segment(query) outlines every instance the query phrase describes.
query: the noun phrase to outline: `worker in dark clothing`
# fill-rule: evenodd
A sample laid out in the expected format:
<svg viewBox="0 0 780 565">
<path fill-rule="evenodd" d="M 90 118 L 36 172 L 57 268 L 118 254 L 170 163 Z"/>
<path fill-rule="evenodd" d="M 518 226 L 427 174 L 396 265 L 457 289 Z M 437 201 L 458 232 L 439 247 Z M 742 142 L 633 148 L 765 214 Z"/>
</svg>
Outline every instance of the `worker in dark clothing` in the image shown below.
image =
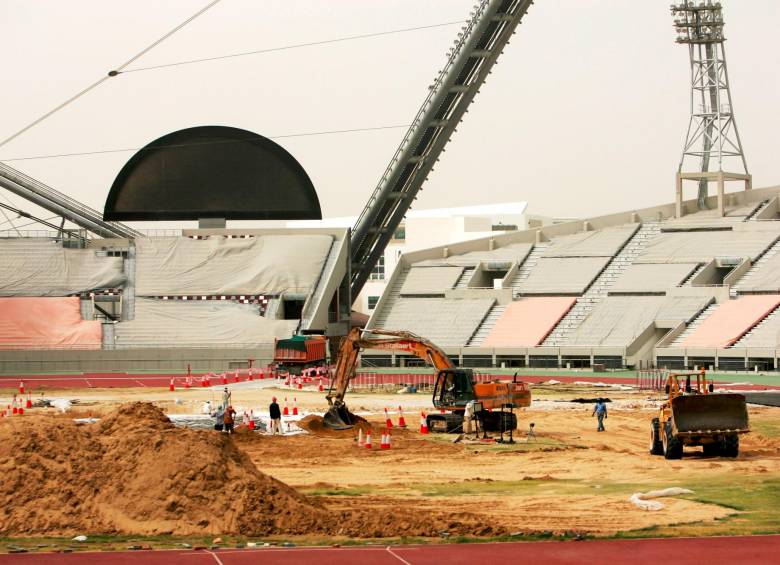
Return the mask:
<svg viewBox="0 0 780 565">
<path fill-rule="evenodd" d="M 228 406 L 224 413 L 223 419 L 224 423 L 224 429 L 228 434 L 232 434 L 234 429 L 234 417 L 236 413 L 232 406 Z"/>
<path fill-rule="evenodd" d="M 281 434 L 281 411 L 277 401 L 276 397 L 272 397 L 272 402 L 269 407 L 269 413 L 271 421 L 271 431 L 272 435 Z"/>
<path fill-rule="evenodd" d="M 603 421 L 607 416 L 607 408 L 603 398 L 599 398 L 594 408 L 592 415 L 597 416 L 598 422 L 598 426 L 597 431 L 600 432 L 605 431 Z"/>
</svg>

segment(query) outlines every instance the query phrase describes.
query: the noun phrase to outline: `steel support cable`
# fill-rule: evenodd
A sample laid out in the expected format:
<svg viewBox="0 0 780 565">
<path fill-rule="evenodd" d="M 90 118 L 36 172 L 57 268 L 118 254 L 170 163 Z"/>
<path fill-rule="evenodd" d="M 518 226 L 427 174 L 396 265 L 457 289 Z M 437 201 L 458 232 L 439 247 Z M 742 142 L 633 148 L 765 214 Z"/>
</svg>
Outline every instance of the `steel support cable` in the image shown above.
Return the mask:
<svg viewBox="0 0 780 565">
<path fill-rule="evenodd" d="M 463 20 L 459 20 L 434 24 L 363 34 L 289 45 L 209 57 L 195 59 L 130 69 L 125 70 L 117 74 L 123 74 L 153 70 L 171 67 L 223 60 L 245 56 L 275 52 L 308 47 L 326 45 L 336 43 L 377 37 L 395 34 L 412 32 L 467 23 Z"/>
<path fill-rule="evenodd" d="M 336 130 L 328 130 L 278 135 L 265 137 L 258 136 L 258 139 L 279 139 L 303 137 L 310 137 L 350 133 L 356 133 L 404 128 L 408 128 L 410 124 L 401 124 L 397 125 L 392 125 Z M 138 151 L 145 149 L 146 148 L 124 148 L 67 153 L 30 156 L 0 159 L 0 162 L 20 161 L 79 156 L 85 156 L 125 152 Z M 229 140 L 195 142 L 184 144 L 157 145 L 150 148 L 156 150 L 162 148 L 189 147 L 199 145 L 215 145 L 227 143 L 241 143 L 247 141 L 246 139 L 236 140 Z"/>
<path fill-rule="evenodd" d="M 118 75 L 120 71 L 131 64 L 190 23 L 195 19 L 220 2 L 222 0 L 212 0 L 211 2 L 141 51 L 97 81 L 80 91 L 18 131 L 0 142 L 0 147 L 5 145 L 69 105 L 95 88 L 110 78 Z"/>
</svg>

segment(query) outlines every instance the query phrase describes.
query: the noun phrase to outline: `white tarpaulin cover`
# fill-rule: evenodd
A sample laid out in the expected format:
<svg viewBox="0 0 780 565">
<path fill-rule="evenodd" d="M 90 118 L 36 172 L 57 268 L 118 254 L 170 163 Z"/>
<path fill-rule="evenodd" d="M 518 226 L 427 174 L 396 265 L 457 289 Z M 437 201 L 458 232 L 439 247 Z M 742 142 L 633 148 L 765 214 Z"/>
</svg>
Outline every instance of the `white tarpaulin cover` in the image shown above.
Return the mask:
<svg viewBox="0 0 780 565">
<path fill-rule="evenodd" d="M 597 306 L 571 335 L 566 345 L 627 347 L 632 344 L 639 335 L 657 321 L 667 323 L 671 321 L 689 321 L 711 301 L 711 297 L 619 296 L 608 296 Z"/>
<path fill-rule="evenodd" d="M 400 292 L 401 295 L 443 295 L 445 290 L 452 289 L 463 271 L 463 267 L 458 266 L 426 267 L 413 266 L 410 270 L 405 279 Z"/>
<path fill-rule="evenodd" d="M 243 239 L 214 236 L 201 240 L 185 237 L 163 238 L 141 238 L 137 240 L 136 294 L 142 296 L 219 295 L 240 295 L 279 294 L 287 292 L 307 294 L 312 291 L 321 272 L 333 242 L 332 235 L 267 235 Z"/>
<path fill-rule="evenodd" d="M 120 287 L 124 282 L 123 259 L 119 257 L 97 256 L 95 249 L 65 249 L 57 241 L 45 239 L 2 239 L 0 243 L 0 296 L 66 296 L 96 289 Z"/>
<path fill-rule="evenodd" d="M 587 231 L 565 236 L 554 237 L 542 257 L 610 257 L 615 255 L 629 238 L 640 228 L 638 223 L 592 231 Z"/>
<path fill-rule="evenodd" d="M 188 347 L 205 347 L 219 345 L 238 347 L 273 342 L 274 338 L 291 337 L 297 325 L 297 320 L 274 320 L 259 316 L 259 306 L 235 303 L 227 301 L 165 301 L 156 299 L 138 298 L 135 307 L 135 319 L 115 324 L 116 348 L 135 347 L 162 347 L 167 346 Z"/>
</svg>

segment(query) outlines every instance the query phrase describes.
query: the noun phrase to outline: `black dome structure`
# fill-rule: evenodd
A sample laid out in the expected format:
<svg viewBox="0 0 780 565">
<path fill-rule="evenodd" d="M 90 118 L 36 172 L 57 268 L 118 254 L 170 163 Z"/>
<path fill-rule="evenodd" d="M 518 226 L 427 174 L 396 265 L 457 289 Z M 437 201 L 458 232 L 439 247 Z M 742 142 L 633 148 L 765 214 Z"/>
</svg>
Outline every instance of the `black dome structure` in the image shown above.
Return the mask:
<svg viewBox="0 0 780 565">
<path fill-rule="evenodd" d="M 306 172 L 296 159 L 282 147 L 269 139 L 249 131 L 225 126 L 201 126 L 181 130 L 168 134 L 152 142 L 137 152 L 124 166 L 113 183 L 104 207 L 104 219 L 108 221 L 144 220 L 195 220 L 209 218 L 258 220 L 321 219 L 322 215 L 317 193 Z"/>
</svg>

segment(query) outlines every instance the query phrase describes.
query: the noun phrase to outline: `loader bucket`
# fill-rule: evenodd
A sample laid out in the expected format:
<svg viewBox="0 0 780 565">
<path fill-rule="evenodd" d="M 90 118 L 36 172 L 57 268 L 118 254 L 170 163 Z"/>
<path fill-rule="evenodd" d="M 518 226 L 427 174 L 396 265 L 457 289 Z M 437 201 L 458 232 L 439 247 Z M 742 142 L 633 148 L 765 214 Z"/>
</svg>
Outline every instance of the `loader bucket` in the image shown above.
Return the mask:
<svg viewBox="0 0 780 565">
<path fill-rule="evenodd" d="M 327 412 L 323 415 L 323 424 L 328 428 L 338 430 L 349 429 L 353 427 L 356 420 L 353 414 L 344 406 L 339 407 L 335 406 L 331 406 Z"/>
<path fill-rule="evenodd" d="M 672 399 L 671 407 L 674 425 L 679 434 L 717 433 L 735 433 L 748 431 L 748 417 L 745 397 L 740 394 L 727 393 L 727 394 L 683 395 Z"/>
</svg>

